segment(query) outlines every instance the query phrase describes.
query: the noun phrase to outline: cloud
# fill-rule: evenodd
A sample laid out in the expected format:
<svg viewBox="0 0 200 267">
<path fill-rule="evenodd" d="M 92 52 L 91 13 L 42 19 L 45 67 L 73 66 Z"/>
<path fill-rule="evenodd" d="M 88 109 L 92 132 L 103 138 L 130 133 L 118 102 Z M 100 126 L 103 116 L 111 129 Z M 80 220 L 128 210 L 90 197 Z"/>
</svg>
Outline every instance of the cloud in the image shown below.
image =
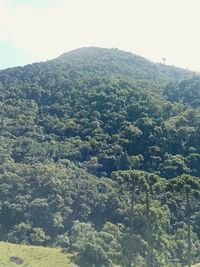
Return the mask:
<svg viewBox="0 0 200 267">
<path fill-rule="evenodd" d="M 77 1 L 79 0 L 75 0 L 71 1 L 56 1 L 56 4 L 40 9 L 34 6 L 24 3 L 17 6 L 13 12 L 12 18 L 9 22 L 9 26 L 10 37 L 16 46 L 27 50 L 37 58 L 37 60 L 45 59 L 59 55 L 61 53 L 74 48 L 86 45 L 90 45 L 94 42 L 96 37 L 95 31 L 96 31 L 94 23 L 98 12 L 97 8 L 91 0 Z"/>
<path fill-rule="evenodd" d="M 162 20 L 163 14 L 158 14 L 152 9 L 152 5 L 146 0 L 70 0 L 58 0 L 52 5 L 42 9 L 32 5 L 24 3 L 18 4 L 13 12 L 10 22 L 10 33 L 12 40 L 16 46 L 27 50 L 37 58 L 38 60 L 56 56 L 61 53 L 77 47 L 93 45 L 107 47 L 117 47 L 143 54 L 143 49 L 150 50 L 154 49 L 154 44 L 150 43 L 155 38 L 155 34 L 157 30 L 157 19 Z M 162 32 L 158 32 L 157 35 L 162 35 Z M 158 44 L 163 38 L 157 40 Z M 147 47 L 147 38 L 149 40 Z"/>
<path fill-rule="evenodd" d="M 9 35 L 10 25 L 11 17 L 11 13 L 9 7 L 7 3 L 8 2 L 3 0 L 1 1 L 0 2 L 0 33 L 0 42 L 4 41 Z"/>
</svg>

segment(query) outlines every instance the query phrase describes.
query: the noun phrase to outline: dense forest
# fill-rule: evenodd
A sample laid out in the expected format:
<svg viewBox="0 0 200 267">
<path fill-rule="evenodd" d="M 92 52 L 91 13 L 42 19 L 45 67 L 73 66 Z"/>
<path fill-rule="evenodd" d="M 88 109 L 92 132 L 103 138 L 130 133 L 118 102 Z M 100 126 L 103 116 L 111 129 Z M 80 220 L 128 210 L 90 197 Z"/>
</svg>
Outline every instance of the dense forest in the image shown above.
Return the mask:
<svg viewBox="0 0 200 267">
<path fill-rule="evenodd" d="M 111 266 L 115 264 L 128 267 L 135 266 L 139 267 L 146 266 L 150 267 L 187 266 L 200 261 L 200 78 L 200 74 L 169 66 L 153 63 L 141 57 L 116 49 L 80 48 L 49 61 L 0 71 L 0 239 L 9 242 L 48 246 L 61 246 L 66 251 L 75 252 L 75 261 L 81 266 Z"/>
</svg>

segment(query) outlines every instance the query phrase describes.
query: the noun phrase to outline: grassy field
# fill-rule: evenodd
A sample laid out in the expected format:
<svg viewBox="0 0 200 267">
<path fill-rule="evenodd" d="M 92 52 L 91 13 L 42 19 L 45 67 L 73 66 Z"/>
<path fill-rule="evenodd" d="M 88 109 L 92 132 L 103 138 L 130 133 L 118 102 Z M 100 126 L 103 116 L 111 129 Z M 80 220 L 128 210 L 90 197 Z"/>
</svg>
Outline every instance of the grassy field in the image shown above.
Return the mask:
<svg viewBox="0 0 200 267">
<path fill-rule="evenodd" d="M 28 267 L 72 267 L 76 266 L 71 263 L 70 264 L 70 259 L 58 249 L 47 248 L 39 247 L 28 246 L 18 245 L 1 242 L 0 243 L 0 266 L 3 267 L 15 267 L 13 266 Z M 16 263 L 10 262 L 10 257 L 17 257 L 23 260 L 24 261 L 22 264 L 18 265 Z"/>
</svg>

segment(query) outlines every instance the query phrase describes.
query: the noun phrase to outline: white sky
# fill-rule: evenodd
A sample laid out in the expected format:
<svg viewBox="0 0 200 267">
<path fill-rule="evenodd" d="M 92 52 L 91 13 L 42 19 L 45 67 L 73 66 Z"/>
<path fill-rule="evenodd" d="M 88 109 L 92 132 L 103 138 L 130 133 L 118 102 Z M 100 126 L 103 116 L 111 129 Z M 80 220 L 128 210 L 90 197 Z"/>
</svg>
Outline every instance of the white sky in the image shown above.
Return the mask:
<svg viewBox="0 0 200 267">
<path fill-rule="evenodd" d="M 76 48 L 84 46 L 116 47 L 123 50 L 130 51 L 155 61 L 159 63 L 164 56 L 168 62 L 166 63 L 200 71 L 200 0 L 50 0 L 40 0 L 40 2 L 44 1 L 44 5 L 34 4 L 34 0 L 0 0 L 0 44 L 6 41 L 10 43 L 17 49 L 23 50 L 30 55 L 33 61 L 39 61 L 53 58 L 63 53 Z M 1 60 L 1 49 L 0 51 L 0 62 Z M 9 50 L 7 57 L 9 58 Z"/>
</svg>

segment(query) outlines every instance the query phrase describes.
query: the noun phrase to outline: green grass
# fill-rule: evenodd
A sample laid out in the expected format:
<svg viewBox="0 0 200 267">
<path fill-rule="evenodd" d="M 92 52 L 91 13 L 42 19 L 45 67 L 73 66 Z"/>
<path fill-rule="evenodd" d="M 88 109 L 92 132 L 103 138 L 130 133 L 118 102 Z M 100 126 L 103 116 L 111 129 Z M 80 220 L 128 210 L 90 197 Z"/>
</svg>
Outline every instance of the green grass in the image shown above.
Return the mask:
<svg viewBox="0 0 200 267">
<path fill-rule="evenodd" d="M 42 247 L 30 246 L 18 245 L 2 242 L 0 242 L 0 266 L 3 267 L 17 267 L 15 266 L 26 267 L 74 267 L 75 265 L 71 263 L 69 259 L 70 255 L 63 254 L 60 249 L 46 248 Z M 24 260 L 23 264 L 19 265 L 17 265 L 14 263 L 10 262 L 10 257 L 13 257 L 11 256 L 15 256 L 20 258 Z"/>
</svg>

